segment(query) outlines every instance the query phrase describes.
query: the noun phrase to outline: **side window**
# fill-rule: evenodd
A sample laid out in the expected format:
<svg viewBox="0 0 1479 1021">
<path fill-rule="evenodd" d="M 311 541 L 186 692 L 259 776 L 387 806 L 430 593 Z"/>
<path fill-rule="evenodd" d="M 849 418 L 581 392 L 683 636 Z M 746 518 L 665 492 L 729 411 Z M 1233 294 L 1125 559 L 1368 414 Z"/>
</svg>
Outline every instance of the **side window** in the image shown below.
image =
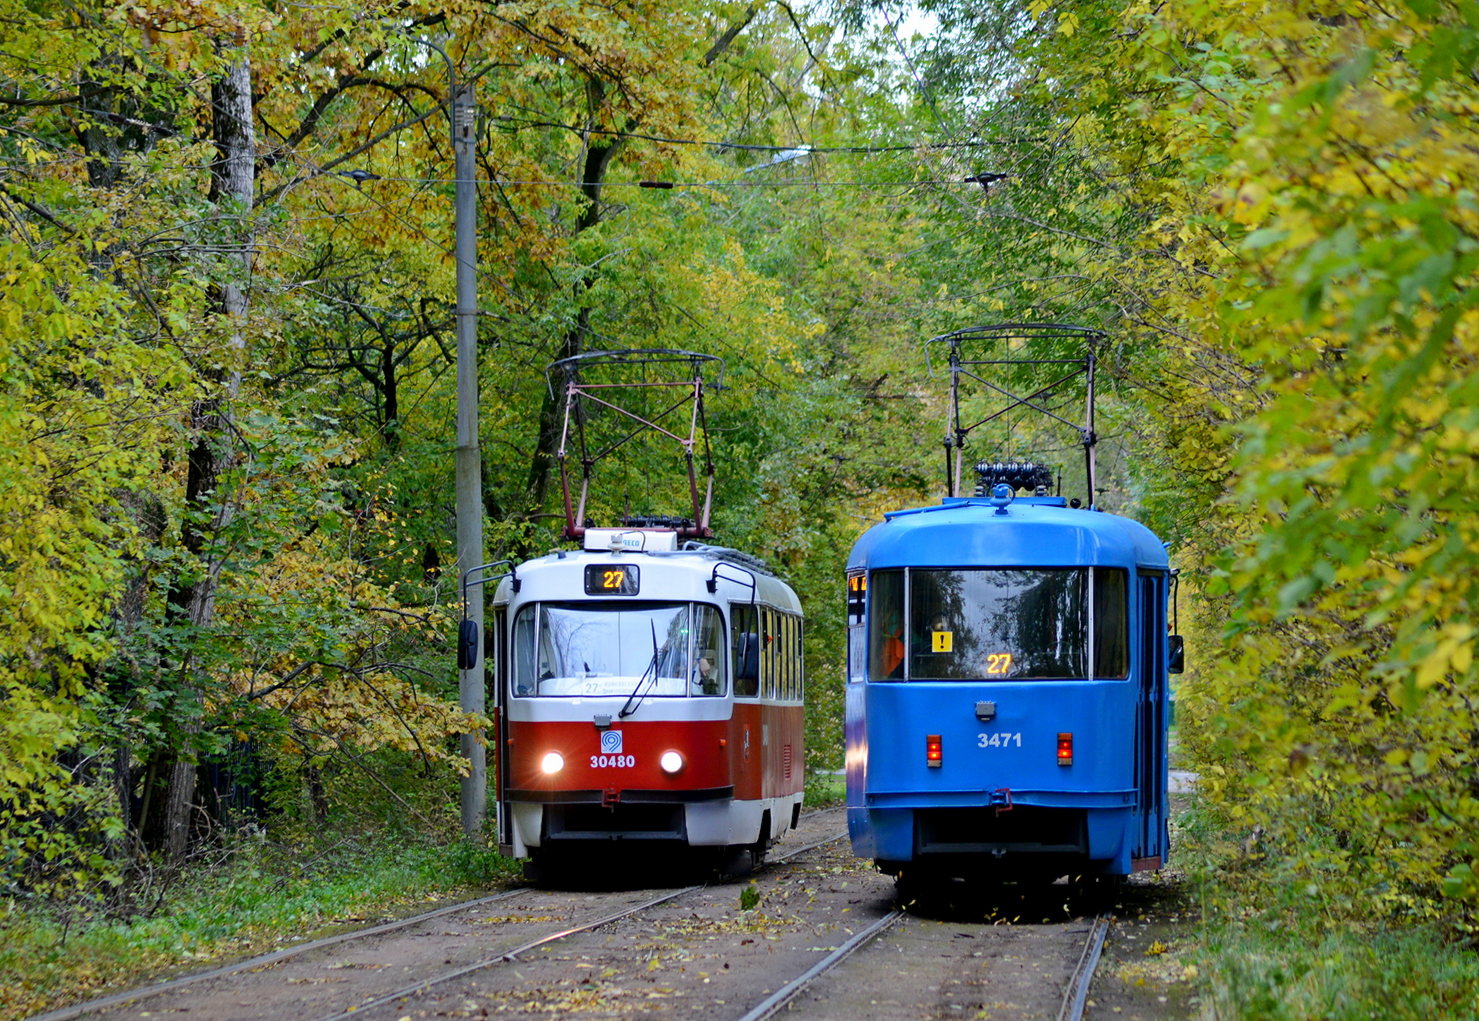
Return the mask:
<svg viewBox="0 0 1479 1021">
<path fill-rule="evenodd" d="M 765 607 L 760 612 L 760 626 L 763 630 L 760 640 L 760 698 L 775 698 L 776 679 L 775 658 L 775 611 Z"/>
<path fill-rule="evenodd" d="M 488 678 L 488 705 L 501 706 L 506 701 L 503 696 L 509 675 L 507 629 L 508 609 L 506 605 L 494 606 L 491 630 L 485 629 L 485 674 Z"/>
<path fill-rule="evenodd" d="M 788 614 L 779 614 L 777 619 L 778 629 L 777 651 L 778 681 L 776 697 L 787 700 L 790 696 L 792 677 L 792 664 L 790 650 L 791 619 Z"/>
<path fill-rule="evenodd" d="M 1129 637 L 1127 571 L 1117 568 L 1095 568 L 1093 572 L 1093 639 L 1094 646 L 1092 676 L 1109 679 L 1124 679 L 1129 675 Z"/>
<path fill-rule="evenodd" d="M 731 649 L 735 697 L 752 698 L 759 694 L 760 659 L 760 638 L 757 608 L 746 604 L 730 604 L 731 634 Z"/>
<path fill-rule="evenodd" d="M 874 680 L 902 679 L 904 675 L 904 571 L 897 569 L 875 571 L 871 576 L 868 588 L 869 676 Z"/>
<path fill-rule="evenodd" d="M 847 683 L 860 683 L 864 681 L 867 655 L 865 629 L 861 624 L 848 627 L 847 648 Z"/>
<path fill-rule="evenodd" d="M 849 571 L 847 576 L 846 599 L 847 644 L 846 677 L 848 683 L 862 683 L 866 672 L 866 633 L 864 627 L 867 591 L 867 575 L 862 570 Z"/>
<path fill-rule="evenodd" d="M 795 653 L 796 645 L 797 619 L 788 613 L 784 618 L 784 642 L 782 652 L 786 665 L 785 670 L 785 686 L 781 696 L 788 700 L 796 700 L 798 685 L 798 666 Z"/>
<path fill-rule="evenodd" d="M 795 647 L 795 687 L 793 696 L 798 702 L 804 700 L 805 676 L 804 635 L 804 618 L 797 617 L 794 621 Z"/>
<path fill-rule="evenodd" d="M 695 607 L 695 630 L 694 664 L 690 679 L 690 693 L 694 695 L 723 695 L 726 691 L 724 635 L 722 617 L 717 608 L 700 604 Z"/>
</svg>

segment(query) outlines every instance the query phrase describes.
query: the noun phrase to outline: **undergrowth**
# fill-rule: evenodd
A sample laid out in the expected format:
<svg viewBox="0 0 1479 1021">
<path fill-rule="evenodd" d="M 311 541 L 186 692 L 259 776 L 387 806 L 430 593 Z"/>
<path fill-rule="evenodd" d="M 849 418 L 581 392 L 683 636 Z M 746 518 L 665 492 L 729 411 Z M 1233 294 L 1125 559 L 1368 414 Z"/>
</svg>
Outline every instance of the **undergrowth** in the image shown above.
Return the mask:
<svg viewBox="0 0 1479 1021">
<path fill-rule="evenodd" d="M 55 903 L 0 899 L 0 1021 L 8 1021 L 160 977 L 279 948 L 334 929 L 412 913 L 428 901 L 465 895 L 515 876 L 515 864 L 477 842 L 434 843 L 414 834 L 322 838 L 311 845 L 290 845 L 248 836 L 197 858 L 150 900 Z"/>
<path fill-rule="evenodd" d="M 1205 975 L 1209 978 L 1203 997 L 1204 1015 L 1220 1019 L 1258 1019 L 1262 1021 L 1368 1021 L 1379 1018 L 1385 1021 L 1471 1021 L 1479 1016 L 1479 960 L 1472 951 L 1444 942 L 1439 933 L 1426 926 L 1397 931 L 1354 924 L 1328 928 L 1321 918 L 1309 917 L 1291 924 L 1264 913 L 1249 918 L 1216 922 L 1207 935 Z"/>
<path fill-rule="evenodd" d="M 1306 873 L 1291 874 L 1291 860 L 1260 843 L 1256 834 L 1229 833 L 1209 814 L 1195 807 L 1181 816 L 1179 862 L 1187 870 L 1201 911 L 1199 1017 L 1226 1021 L 1406 1021 L 1476 1021 L 1479 1017 L 1479 951 L 1457 931 L 1436 921 L 1381 911 L 1376 899 L 1344 896 L 1348 889 L 1340 881 Z"/>
<path fill-rule="evenodd" d="M 845 784 L 842 776 L 830 773 L 816 773 L 808 776 L 805 782 L 804 793 L 804 804 L 806 809 L 812 810 L 843 805 L 845 798 Z"/>
</svg>

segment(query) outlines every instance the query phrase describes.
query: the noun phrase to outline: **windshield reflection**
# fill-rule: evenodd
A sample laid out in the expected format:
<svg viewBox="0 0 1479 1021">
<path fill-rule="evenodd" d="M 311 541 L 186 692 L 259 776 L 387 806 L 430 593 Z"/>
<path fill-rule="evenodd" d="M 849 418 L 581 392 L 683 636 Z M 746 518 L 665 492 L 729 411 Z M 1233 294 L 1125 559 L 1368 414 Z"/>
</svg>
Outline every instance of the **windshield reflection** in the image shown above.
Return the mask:
<svg viewBox="0 0 1479 1021">
<path fill-rule="evenodd" d="M 881 680 L 1002 680 L 1122 678 L 1129 672 L 1125 571 L 1118 569 L 916 569 L 875 571 L 869 578 L 869 654 L 872 676 Z"/>
</svg>

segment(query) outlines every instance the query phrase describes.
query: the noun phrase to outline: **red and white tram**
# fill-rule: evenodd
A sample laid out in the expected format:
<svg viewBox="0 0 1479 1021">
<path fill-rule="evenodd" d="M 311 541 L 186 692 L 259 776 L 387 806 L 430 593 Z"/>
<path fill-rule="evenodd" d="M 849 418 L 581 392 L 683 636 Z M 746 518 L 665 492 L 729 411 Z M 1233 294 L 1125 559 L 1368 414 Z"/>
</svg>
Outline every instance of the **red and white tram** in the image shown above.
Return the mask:
<svg viewBox="0 0 1479 1021">
<path fill-rule="evenodd" d="M 797 821 L 803 797 L 803 620 L 797 595 L 753 557 L 728 549 L 686 541 L 671 529 L 588 529 L 580 551 L 559 551 L 522 564 L 499 583 L 494 599 L 499 841 L 505 853 L 545 862 L 626 842 L 749 853 L 755 861 Z"/>
</svg>

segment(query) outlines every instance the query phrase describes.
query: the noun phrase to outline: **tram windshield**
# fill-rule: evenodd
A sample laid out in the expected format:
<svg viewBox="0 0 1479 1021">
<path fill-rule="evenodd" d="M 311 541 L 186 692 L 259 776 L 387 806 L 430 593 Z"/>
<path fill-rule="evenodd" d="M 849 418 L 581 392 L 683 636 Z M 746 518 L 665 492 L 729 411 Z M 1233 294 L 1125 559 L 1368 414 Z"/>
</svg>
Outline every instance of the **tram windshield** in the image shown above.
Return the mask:
<svg viewBox="0 0 1479 1021">
<path fill-rule="evenodd" d="M 635 692 L 645 697 L 679 697 L 724 695 L 727 687 L 723 619 L 717 607 L 699 603 L 623 601 L 616 602 L 538 603 L 520 608 L 513 625 L 512 666 L 514 693 L 521 696 L 564 697 L 629 696 Z"/>
<path fill-rule="evenodd" d="M 937 681 L 1125 678 L 1129 667 L 1127 571 L 1109 568 L 1045 569 L 913 569 L 873 571 L 869 581 L 869 666 L 872 679 Z"/>
</svg>

